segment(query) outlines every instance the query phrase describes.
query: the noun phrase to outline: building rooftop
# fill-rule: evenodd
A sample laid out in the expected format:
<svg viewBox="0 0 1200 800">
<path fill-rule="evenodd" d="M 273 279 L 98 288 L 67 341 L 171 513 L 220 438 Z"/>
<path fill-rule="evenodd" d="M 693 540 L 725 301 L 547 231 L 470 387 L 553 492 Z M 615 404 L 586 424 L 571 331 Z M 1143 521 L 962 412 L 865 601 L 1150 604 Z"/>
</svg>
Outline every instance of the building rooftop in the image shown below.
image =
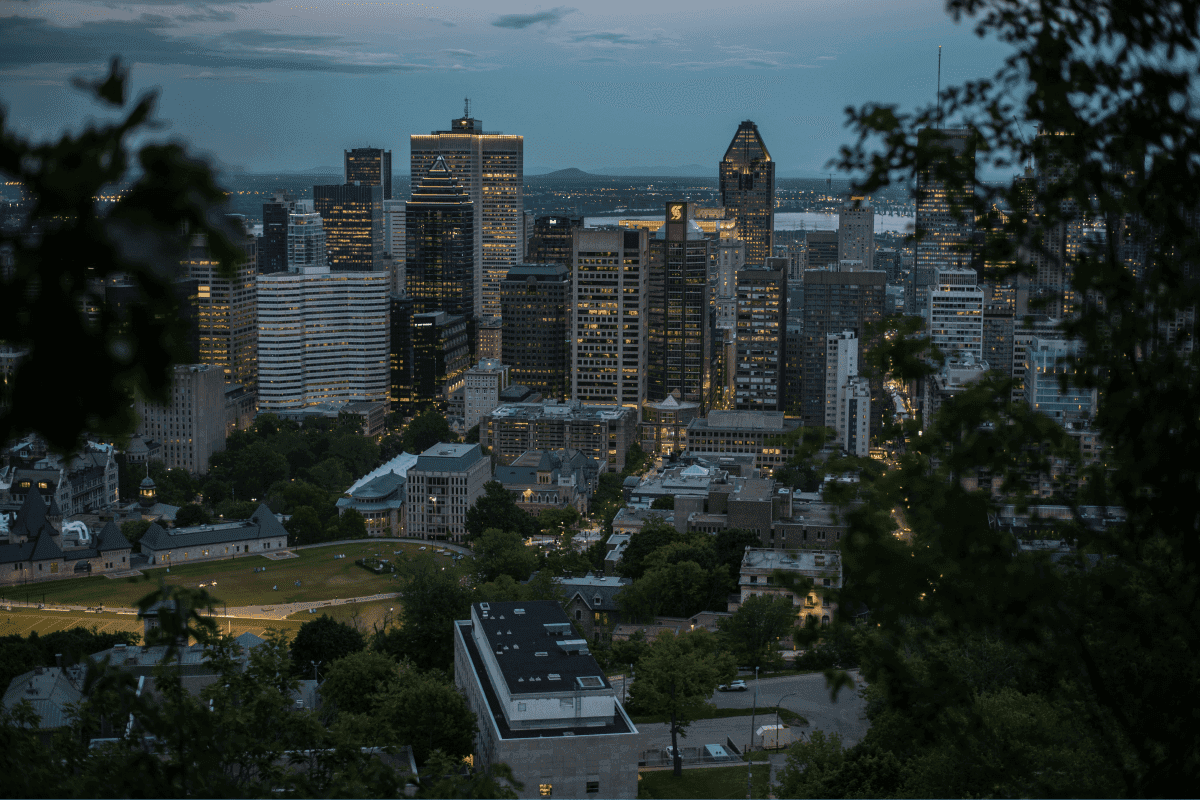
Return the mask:
<svg viewBox="0 0 1200 800">
<path fill-rule="evenodd" d="M 408 470 L 417 462 L 418 456 L 410 453 L 401 453 L 394 458 L 362 477 L 349 488 L 346 493 L 353 495 L 361 487 L 383 475 L 393 473 L 402 478 L 406 476 Z"/>
<path fill-rule="evenodd" d="M 523 419 L 558 418 L 562 419 L 607 421 L 620 419 L 627 416 L 632 416 L 636 413 L 635 409 L 625 407 L 590 405 L 583 405 L 575 401 L 564 403 L 553 401 L 547 401 L 540 403 L 524 403 L 504 404 L 494 409 L 487 415 L 494 419 Z"/>
<path fill-rule="evenodd" d="M 153 550 L 159 550 L 216 544 L 262 538 L 269 536 L 280 536 L 286 539 L 287 533 L 283 526 L 265 504 L 261 504 L 250 519 L 166 530 L 156 523 L 151 524 L 140 541 L 143 547 Z"/>
<path fill-rule="evenodd" d="M 801 421 L 796 418 L 788 418 L 781 412 L 757 411 L 735 411 L 713 410 L 704 418 L 698 418 L 689 423 L 689 429 L 732 430 L 750 430 L 782 433 L 799 427 Z"/>
<path fill-rule="evenodd" d="M 438 443 L 427 450 L 418 457 L 412 469 L 423 472 L 460 472 L 466 470 L 484 457 L 479 444 L 456 444 Z"/>
<path fill-rule="evenodd" d="M 747 547 L 743 557 L 741 569 L 772 570 L 777 569 L 791 571 L 802 570 L 825 571 L 841 571 L 840 553 L 831 551 L 815 550 L 780 550 Z"/>
</svg>

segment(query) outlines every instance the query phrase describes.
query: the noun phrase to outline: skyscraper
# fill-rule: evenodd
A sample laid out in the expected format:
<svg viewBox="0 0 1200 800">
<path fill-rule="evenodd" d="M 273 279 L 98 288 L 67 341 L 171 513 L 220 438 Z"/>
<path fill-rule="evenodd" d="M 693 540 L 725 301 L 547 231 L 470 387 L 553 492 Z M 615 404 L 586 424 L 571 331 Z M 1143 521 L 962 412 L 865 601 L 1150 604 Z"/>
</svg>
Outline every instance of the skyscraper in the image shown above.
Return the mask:
<svg viewBox="0 0 1200 800">
<path fill-rule="evenodd" d="M 408 296 L 414 300 L 414 313 L 426 313 L 438 311 L 473 319 L 477 308 L 478 279 L 474 205 L 458 174 L 449 168 L 445 159 L 438 156 L 415 185 L 405 211 L 406 241 L 406 286 Z"/>
<path fill-rule="evenodd" d="M 926 129 L 919 132 L 920 160 L 917 165 L 916 228 L 915 258 L 913 274 L 914 290 L 912 294 L 915 306 L 909 312 L 923 317 L 926 313 L 929 286 L 934 282 L 934 269 L 969 268 L 972 263 L 971 247 L 974 229 L 974 153 L 971 130 L 967 129 Z"/>
<path fill-rule="evenodd" d="M 509 268 L 519 262 L 524 251 L 523 224 L 523 136 L 483 132 L 481 120 L 471 118 L 465 110 L 463 118 L 452 120 L 450 130 L 435 131 L 428 135 L 414 135 L 410 137 L 412 185 L 426 174 L 440 155 L 452 173 L 460 177 L 470 199 L 474 204 L 474 238 L 480 259 L 476 267 L 479 276 L 476 281 L 475 308 L 470 315 L 479 318 L 500 316 L 500 283 Z"/>
<path fill-rule="evenodd" d="M 257 336 L 255 300 L 256 239 L 248 234 L 242 241 L 247 256 L 237 267 L 233 278 L 222 277 L 218 263 L 208 250 L 206 237 L 201 233 L 193 236 L 185 266 L 188 277 L 197 281 L 195 306 L 199 341 L 199 362 L 222 368 L 226 385 L 240 385 L 252 388 L 256 386 L 256 342 Z"/>
<path fill-rule="evenodd" d="M 874 236 L 874 210 L 864 197 L 853 197 L 849 202 L 844 204 L 839 211 L 838 252 L 838 260 L 857 260 L 863 263 L 863 269 L 874 270 L 875 243 Z"/>
<path fill-rule="evenodd" d="M 382 270 L 383 242 L 383 188 L 379 186 L 357 185 L 314 185 L 314 210 L 321 215 L 326 236 L 330 268 L 332 272 L 346 271 L 362 272 Z"/>
<path fill-rule="evenodd" d="M 383 200 L 393 200 L 392 187 L 392 153 L 378 148 L 356 148 L 356 149 L 344 151 L 345 175 L 347 185 L 381 186 L 383 190 Z"/>
<path fill-rule="evenodd" d="M 806 232 L 806 269 L 825 269 L 839 261 L 839 231 L 812 230 Z"/>
<path fill-rule="evenodd" d="M 738 238 L 746 243 L 746 264 L 762 265 L 766 258 L 773 256 L 775 166 L 755 124 L 748 120 L 741 123 L 720 164 L 719 186 L 722 206 L 733 213 Z"/>
<path fill-rule="evenodd" d="M 737 273 L 737 317 L 735 371 L 735 409 L 751 411 L 783 411 L 786 407 L 785 389 L 786 343 L 786 282 L 787 258 L 769 258 L 764 266 L 750 266 Z"/>
<path fill-rule="evenodd" d="M 277 192 L 271 201 L 263 204 L 262 216 L 263 220 L 263 233 L 258 246 L 258 270 L 261 275 L 287 271 L 287 250 L 288 216 L 296 211 L 296 199 L 284 192 Z"/>
<path fill-rule="evenodd" d="M 525 262 L 532 264 L 561 264 L 570 266 L 574 230 L 582 228 L 585 220 L 581 217 L 557 216 L 543 216 L 536 219 L 529 243 Z"/>
<path fill-rule="evenodd" d="M 502 362 L 510 368 L 511 383 L 523 385 L 541 394 L 544 399 L 566 400 L 570 393 L 571 284 L 569 267 L 559 264 L 521 264 L 511 268 L 501 286 L 502 324 Z"/>
<path fill-rule="evenodd" d="M 647 349 L 648 251 L 647 233 L 643 230 L 600 230 L 587 228 L 575 231 L 572 274 L 572 399 L 590 404 L 639 407 L 646 398 Z"/>
<path fill-rule="evenodd" d="M 842 272 L 810 269 L 804 272 L 804 337 L 802 361 L 803 374 L 801 411 L 805 425 L 820 426 L 825 424 L 825 373 L 827 354 L 827 334 L 851 330 L 858 337 L 858 362 L 863 364 L 863 352 L 867 326 L 882 320 L 886 289 L 886 275 L 878 271 Z"/>
<path fill-rule="evenodd" d="M 649 289 L 647 332 L 649 352 L 656 354 L 648 362 L 647 398 L 661 402 L 678 389 L 684 401 L 701 403 L 702 412 L 708 407 L 711 387 L 710 358 L 712 336 L 708 274 L 711 242 L 689 218 L 689 203 L 673 201 L 666 204 L 666 222 L 650 242 Z"/>
<path fill-rule="evenodd" d="M 928 289 L 927 314 L 927 329 L 931 342 L 945 357 L 977 364 L 983 362 L 984 293 L 977 285 L 976 272 L 972 269 L 940 269 L 935 269 L 933 282 Z"/>
<path fill-rule="evenodd" d="M 307 269 L 327 268 L 328 264 L 325 233 L 320 215 L 315 213 L 293 213 L 288 215 L 286 248 L 287 256 L 286 264 L 288 272 L 297 272 Z"/>
</svg>

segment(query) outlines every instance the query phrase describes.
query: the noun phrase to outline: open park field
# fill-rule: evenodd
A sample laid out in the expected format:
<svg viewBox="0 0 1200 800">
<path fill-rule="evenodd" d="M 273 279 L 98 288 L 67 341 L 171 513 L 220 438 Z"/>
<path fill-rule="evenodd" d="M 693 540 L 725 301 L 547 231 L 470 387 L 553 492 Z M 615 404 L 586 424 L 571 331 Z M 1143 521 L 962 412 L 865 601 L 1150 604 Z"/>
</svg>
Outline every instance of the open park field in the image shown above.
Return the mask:
<svg viewBox="0 0 1200 800">
<path fill-rule="evenodd" d="M 113 632 L 126 631 L 142 634 L 142 624 L 136 615 L 107 612 L 92 613 L 52 611 L 14 607 L 11 611 L 0 610 L 0 636 L 14 635 L 26 636 L 35 631 L 40 635 L 76 627 L 96 628 L 101 632 Z M 263 637 L 268 629 L 284 630 L 293 636 L 302 622 L 295 620 L 244 619 L 217 617 L 222 631 L 229 631 L 235 636 L 248 631 Z"/>
<path fill-rule="evenodd" d="M 171 585 L 204 586 L 220 603 L 219 607 L 261 606 L 367 596 L 398 591 L 398 580 L 390 574 L 376 575 L 354 564 L 355 559 L 378 554 L 385 559 L 430 558 L 441 567 L 463 574 L 471 568 L 464 562 L 453 562 L 449 556 L 434 554 L 434 547 L 421 552 L 418 544 L 382 541 L 361 543 L 338 543 L 293 551 L 294 557 L 275 560 L 257 554 L 233 559 L 144 569 L 141 577 L 123 579 L 100 576 L 39 583 L 0 589 L 0 605 L 5 600 L 26 601 L 90 607 L 132 608 L 162 580 Z M 346 558 L 333 558 L 344 553 Z"/>
</svg>

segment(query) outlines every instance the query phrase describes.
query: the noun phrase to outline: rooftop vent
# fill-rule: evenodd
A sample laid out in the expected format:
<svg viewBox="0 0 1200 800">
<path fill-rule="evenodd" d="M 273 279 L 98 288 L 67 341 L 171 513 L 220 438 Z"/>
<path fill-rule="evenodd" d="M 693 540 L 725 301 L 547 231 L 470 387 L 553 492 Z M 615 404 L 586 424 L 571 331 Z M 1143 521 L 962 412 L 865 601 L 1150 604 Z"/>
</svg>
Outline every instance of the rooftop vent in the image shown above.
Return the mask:
<svg viewBox="0 0 1200 800">
<path fill-rule="evenodd" d="M 535 653 L 535 656 L 541 657 L 545 656 L 549 656 L 547 651 L 539 651 Z"/>
<path fill-rule="evenodd" d="M 576 679 L 580 688 L 591 689 L 597 689 L 604 688 L 604 682 L 602 678 L 597 676 L 579 676 Z"/>
<path fill-rule="evenodd" d="M 524 615 L 525 613 L 525 609 L 521 608 L 516 608 L 518 609 L 514 609 L 514 614 L 519 615 Z"/>
<path fill-rule="evenodd" d="M 544 627 L 548 636 L 569 635 L 572 631 L 570 623 L 546 623 Z"/>
<path fill-rule="evenodd" d="M 561 680 L 561 675 L 557 673 L 550 673 L 547 678 L 552 681 L 556 681 Z"/>
<path fill-rule="evenodd" d="M 562 640 L 558 642 L 559 646 L 565 653 L 585 655 L 589 653 L 586 640 L 582 639 L 573 639 L 571 640 Z"/>
</svg>

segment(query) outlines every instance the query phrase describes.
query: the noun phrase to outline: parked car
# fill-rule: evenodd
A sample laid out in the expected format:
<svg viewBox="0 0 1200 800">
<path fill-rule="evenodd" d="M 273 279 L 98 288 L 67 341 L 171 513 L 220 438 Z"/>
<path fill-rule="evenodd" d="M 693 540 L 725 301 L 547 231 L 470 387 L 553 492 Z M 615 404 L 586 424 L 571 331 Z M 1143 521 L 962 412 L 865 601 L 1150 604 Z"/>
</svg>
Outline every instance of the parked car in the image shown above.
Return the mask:
<svg viewBox="0 0 1200 800">
<path fill-rule="evenodd" d="M 728 684 L 722 684 L 717 687 L 719 691 L 747 691 L 746 681 L 740 679 L 739 680 L 735 680 Z"/>
</svg>

